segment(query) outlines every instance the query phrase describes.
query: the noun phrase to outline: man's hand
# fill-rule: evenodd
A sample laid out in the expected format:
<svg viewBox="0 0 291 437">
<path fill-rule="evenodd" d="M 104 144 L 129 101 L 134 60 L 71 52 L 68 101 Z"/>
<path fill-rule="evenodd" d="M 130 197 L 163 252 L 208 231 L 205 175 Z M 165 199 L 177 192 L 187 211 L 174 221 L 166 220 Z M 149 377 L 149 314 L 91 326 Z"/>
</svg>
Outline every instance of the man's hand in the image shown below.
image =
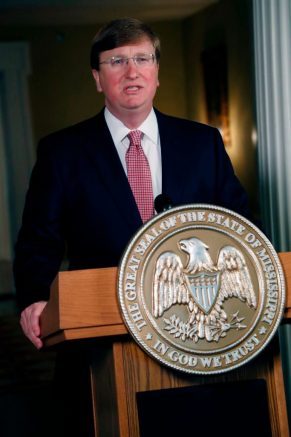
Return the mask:
<svg viewBox="0 0 291 437">
<path fill-rule="evenodd" d="M 40 316 L 48 301 L 40 301 L 35 303 L 34 303 L 27 307 L 22 311 L 20 320 L 20 324 L 24 333 L 37 349 L 39 349 L 43 346 L 43 342 L 40 338 Z"/>
</svg>

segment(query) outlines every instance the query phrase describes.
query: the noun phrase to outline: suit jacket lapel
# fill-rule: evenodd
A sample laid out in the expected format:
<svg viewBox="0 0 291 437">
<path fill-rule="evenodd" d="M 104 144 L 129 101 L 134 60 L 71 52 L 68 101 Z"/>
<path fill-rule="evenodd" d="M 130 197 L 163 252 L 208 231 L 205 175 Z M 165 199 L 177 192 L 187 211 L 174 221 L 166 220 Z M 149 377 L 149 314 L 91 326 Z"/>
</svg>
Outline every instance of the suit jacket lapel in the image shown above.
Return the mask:
<svg viewBox="0 0 291 437">
<path fill-rule="evenodd" d="M 179 204 L 181 196 L 181 192 L 183 184 L 181 181 L 177 181 L 177 170 L 182 163 L 183 157 L 179 153 L 179 147 L 180 141 L 179 137 L 173 128 L 171 120 L 165 115 L 156 110 L 155 110 L 157 117 L 159 129 L 161 147 L 162 165 L 162 192 L 170 197 L 175 204 Z"/>
<path fill-rule="evenodd" d="M 92 162 L 94 162 L 98 170 L 108 191 L 108 195 L 114 199 L 119 214 L 131 228 L 133 233 L 142 225 L 141 219 L 131 190 L 125 173 L 121 163 L 105 120 L 103 110 L 97 116 L 92 119 L 91 127 L 86 134 L 87 140 L 84 146 L 88 153 Z M 173 200 L 174 204 L 179 204 L 181 199 L 183 183 L 179 180 L 177 184 L 177 168 L 183 164 L 183 158 L 179 153 L 180 138 L 168 117 L 155 109 L 157 117 L 161 144 L 162 166 L 162 192 L 167 195 Z"/>
<path fill-rule="evenodd" d="M 103 110 L 97 116 L 92 119 L 92 130 L 88 133 L 87 140 L 85 147 L 91 159 L 95 164 L 98 170 L 108 191 L 108 196 L 111 196 L 115 201 L 120 217 L 116 217 L 118 221 L 121 217 L 133 228 L 133 233 L 142 223 L 136 204 L 125 173 L 121 163 L 116 149 L 104 118 Z"/>
</svg>

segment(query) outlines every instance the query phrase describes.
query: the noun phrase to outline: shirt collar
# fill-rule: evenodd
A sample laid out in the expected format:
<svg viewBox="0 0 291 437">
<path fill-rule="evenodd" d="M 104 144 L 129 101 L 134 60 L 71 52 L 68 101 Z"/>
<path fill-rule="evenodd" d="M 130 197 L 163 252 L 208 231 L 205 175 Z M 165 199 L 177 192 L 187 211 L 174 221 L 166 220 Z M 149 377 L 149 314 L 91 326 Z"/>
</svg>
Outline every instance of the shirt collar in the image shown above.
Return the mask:
<svg viewBox="0 0 291 437">
<path fill-rule="evenodd" d="M 115 145 L 119 143 L 127 136 L 130 131 L 124 124 L 109 111 L 107 107 L 105 107 L 104 114 L 105 119 L 112 137 L 113 141 Z M 158 144 L 158 125 L 156 116 L 155 112 L 152 108 L 148 116 L 143 122 L 137 129 L 142 131 L 154 144 Z"/>
</svg>

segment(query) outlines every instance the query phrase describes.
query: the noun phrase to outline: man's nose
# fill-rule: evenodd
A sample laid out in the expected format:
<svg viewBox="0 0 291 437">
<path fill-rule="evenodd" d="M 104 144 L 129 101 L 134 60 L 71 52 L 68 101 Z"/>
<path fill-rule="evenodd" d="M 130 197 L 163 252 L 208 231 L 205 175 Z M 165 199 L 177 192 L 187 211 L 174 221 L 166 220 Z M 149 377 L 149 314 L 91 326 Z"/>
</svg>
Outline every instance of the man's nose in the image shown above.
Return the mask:
<svg viewBox="0 0 291 437">
<path fill-rule="evenodd" d="M 126 68 L 126 72 L 127 76 L 131 76 L 136 77 L 138 74 L 138 69 L 136 64 L 134 60 L 135 59 L 129 58 L 127 61 L 125 68 Z"/>
</svg>

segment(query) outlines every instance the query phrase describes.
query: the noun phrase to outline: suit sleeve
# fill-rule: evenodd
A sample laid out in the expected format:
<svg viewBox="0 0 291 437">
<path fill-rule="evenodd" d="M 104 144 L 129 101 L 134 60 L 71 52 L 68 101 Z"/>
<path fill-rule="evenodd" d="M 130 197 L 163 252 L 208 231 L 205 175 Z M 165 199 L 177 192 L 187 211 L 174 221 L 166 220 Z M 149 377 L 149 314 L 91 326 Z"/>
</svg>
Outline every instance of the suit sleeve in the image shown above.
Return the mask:
<svg viewBox="0 0 291 437">
<path fill-rule="evenodd" d="M 63 186 L 56 162 L 48 144 L 44 141 L 39 144 L 37 160 L 31 176 L 30 183 L 25 202 L 22 224 L 15 247 L 14 272 L 17 299 L 20 310 L 37 301 L 48 300 L 51 284 L 58 271 L 63 258 L 65 248 L 64 229 L 64 201 Z"/>
</svg>

